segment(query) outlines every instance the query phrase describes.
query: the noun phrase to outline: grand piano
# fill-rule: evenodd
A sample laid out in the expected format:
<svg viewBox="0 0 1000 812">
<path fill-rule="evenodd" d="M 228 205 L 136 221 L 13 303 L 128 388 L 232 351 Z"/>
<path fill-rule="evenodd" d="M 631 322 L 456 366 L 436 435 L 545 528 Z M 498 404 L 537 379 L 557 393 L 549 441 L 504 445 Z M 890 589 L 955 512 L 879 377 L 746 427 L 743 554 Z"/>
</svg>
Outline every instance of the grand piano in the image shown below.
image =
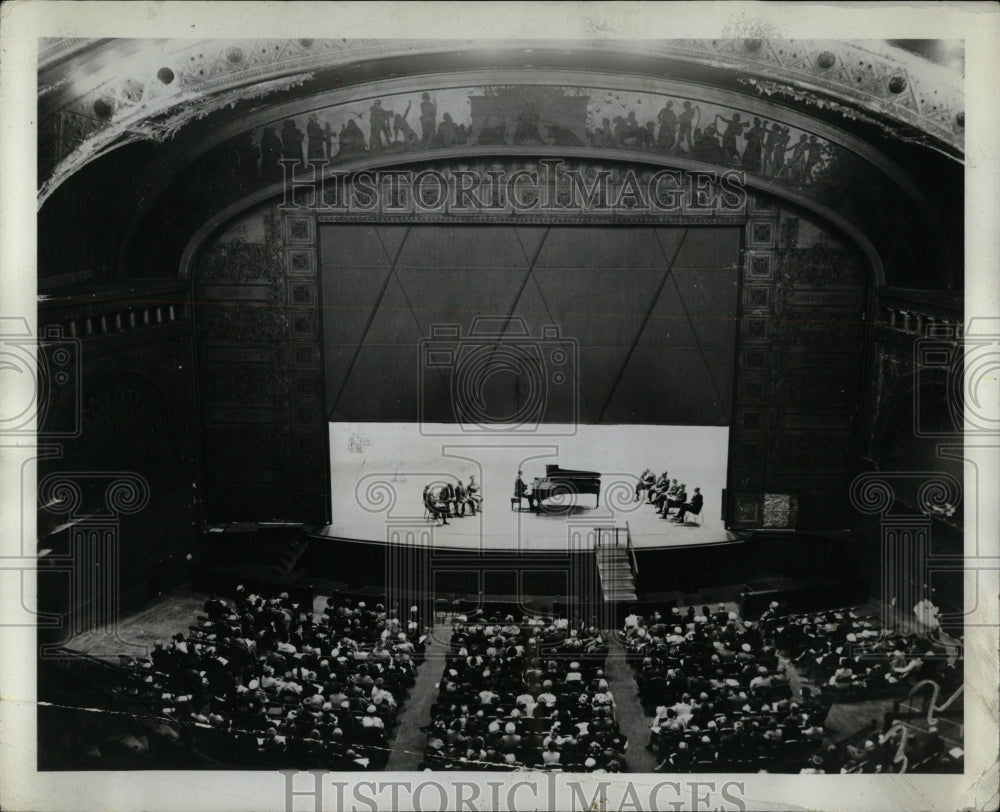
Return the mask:
<svg viewBox="0 0 1000 812">
<path fill-rule="evenodd" d="M 545 478 L 535 478 L 532 488 L 532 494 L 539 508 L 544 508 L 544 500 L 560 496 L 559 507 L 565 507 L 571 504 L 571 498 L 583 494 L 592 494 L 595 498 L 595 507 L 600 506 L 600 472 L 565 469 L 555 464 L 547 464 Z"/>
</svg>

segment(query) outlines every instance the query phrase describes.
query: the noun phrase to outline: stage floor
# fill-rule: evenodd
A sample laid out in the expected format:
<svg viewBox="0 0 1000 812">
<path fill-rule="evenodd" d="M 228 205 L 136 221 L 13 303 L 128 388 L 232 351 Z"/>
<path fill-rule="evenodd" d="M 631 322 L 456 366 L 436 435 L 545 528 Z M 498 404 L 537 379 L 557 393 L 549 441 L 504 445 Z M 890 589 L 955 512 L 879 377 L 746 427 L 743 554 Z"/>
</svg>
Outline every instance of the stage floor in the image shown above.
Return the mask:
<svg viewBox="0 0 1000 812">
<path fill-rule="evenodd" d="M 559 435 L 560 427 L 552 427 L 549 436 L 442 436 L 440 427 L 420 427 L 414 424 L 330 424 L 333 522 L 313 535 L 378 542 L 406 543 L 407 538 L 445 548 L 535 552 L 590 548 L 595 527 L 629 527 L 635 548 L 658 548 L 724 543 L 736 538 L 724 528 L 719 503 L 725 479 L 729 429 L 721 427 L 578 426 Z M 519 468 L 526 483 L 544 475 L 546 464 L 601 473 L 601 499 L 586 494 L 537 513 L 529 512 L 526 498 L 520 512 L 511 505 L 514 479 Z M 706 499 L 702 515 L 681 524 L 659 518 L 653 507 L 633 498 L 638 474 L 648 466 L 660 474 L 665 469 L 688 486 L 689 497 L 698 486 Z M 422 501 L 423 487 L 460 479 L 465 484 L 473 474 L 482 489 L 484 510 L 474 517 L 454 518 L 445 526 L 426 519 Z M 407 535 L 416 528 L 420 536 Z"/>
</svg>

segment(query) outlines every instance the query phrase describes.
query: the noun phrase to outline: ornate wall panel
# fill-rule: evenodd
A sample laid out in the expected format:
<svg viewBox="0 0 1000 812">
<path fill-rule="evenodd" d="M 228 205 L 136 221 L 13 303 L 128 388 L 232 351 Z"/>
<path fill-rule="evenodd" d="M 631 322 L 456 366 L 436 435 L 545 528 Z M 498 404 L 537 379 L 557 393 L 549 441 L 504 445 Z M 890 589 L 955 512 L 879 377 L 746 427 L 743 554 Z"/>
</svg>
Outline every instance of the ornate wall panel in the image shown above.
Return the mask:
<svg viewBox="0 0 1000 812">
<path fill-rule="evenodd" d="M 736 527 L 776 526 L 766 515 L 768 504 L 777 504 L 774 494 L 793 495 L 799 510 L 780 511 L 784 521 L 796 521 L 801 529 L 839 529 L 847 525 L 847 495 L 858 447 L 858 405 L 862 392 L 868 271 L 860 254 L 829 228 L 771 201 L 752 195 L 744 238 L 744 258 L 742 266 L 741 341 L 736 378 L 735 422 L 730 436 L 730 519 Z"/>
<path fill-rule="evenodd" d="M 869 404 L 866 416 L 864 454 L 873 464 L 881 464 L 884 456 L 883 444 L 885 431 L 901 413 L 931 440 L 958 442 L 962 439 L 962 400 L 959 383 L 963 372 L 964 307 L 961 299 L 887 289 L 878 295 L 875 322 L 873 326 L 872 368 L 866 400 Z M 940 387 L 938 397 L 920 396 L 920 386 L 929 384 Z M 935 414 L 927 413 L 930 406 L 935 406 Z M 970 345 L 974 350 L 977 345 L 974 339 Z"/>
<path fill-rule="evenodd" d="M 316 272 L 315 224 L 310 214 L 287 215 L 268 204 L 227 225 L 199 254 L 195 291 L 207 502 L 207 521 L 263 521 L 280 519 L 324 523 L 329 504 L 325 417 L 323 413 L 320 358 L 319 282 Z"/>
</svg>

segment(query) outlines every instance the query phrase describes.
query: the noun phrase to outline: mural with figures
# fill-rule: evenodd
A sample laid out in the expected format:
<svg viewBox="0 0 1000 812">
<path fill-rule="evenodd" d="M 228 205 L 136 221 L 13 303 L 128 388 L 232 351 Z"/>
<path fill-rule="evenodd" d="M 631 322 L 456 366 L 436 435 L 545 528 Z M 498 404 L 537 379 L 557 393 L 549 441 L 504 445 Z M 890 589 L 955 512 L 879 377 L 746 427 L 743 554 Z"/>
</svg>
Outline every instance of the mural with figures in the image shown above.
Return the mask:
<svg viewBox="0 0 1000 812">
<path fill-rule="evenodd" d="M 687 161 L 743 172 L 748 185 L 758 180 L 787 193 L 789 198 L 813 202 L 838 216 L 870 240 L 886 267 L 908 267 L 916 275 L 934 276 L 950 266 L 935 221 L 928 220 L 926 208 L 857 151 L 792 123 L 762 113 L 780 108 L 746 103 L 739 107 L 712 100 L 668 93 L 664 82 L 663 93 L 585 86 L 519 84 L 427 89 L 303 108 L 300 114 L 259 124 L 208 149 L 160 198 L 129 246 L 131 268 L 177 268 L 179 239 L 166 240 L 164 234 L 191 235 L 221 209 L 253 193 L 281 185 L 288 165 L 296 179 L 312 179 L 315 174 L 367 163 L 428 163 L 460 150 L 494 157 L 506 150 L 586 153 L 599 150 L 603 157 L 634 161 L 641 153 L 662 164 Z"/>
<path fill-rule="evenodd" d="M 821 181 L 839 148 L 818 135 L 740 109 L 684 98 L 594 88 L 526 85 L 463 88 L 395 95 L 325 108 L 245 133 L 231 145 L 230 158 L 248 179 L 280 182 L 284 171 L 279 161 L 288 159 L 304 166 L 312 162 L 352 160 L 364 154 L 418 151 L 459 146 L 553 146 L 637 150 L 692 159 L 758 174 L 781 183 L 808 186 Z"/>
</svg>

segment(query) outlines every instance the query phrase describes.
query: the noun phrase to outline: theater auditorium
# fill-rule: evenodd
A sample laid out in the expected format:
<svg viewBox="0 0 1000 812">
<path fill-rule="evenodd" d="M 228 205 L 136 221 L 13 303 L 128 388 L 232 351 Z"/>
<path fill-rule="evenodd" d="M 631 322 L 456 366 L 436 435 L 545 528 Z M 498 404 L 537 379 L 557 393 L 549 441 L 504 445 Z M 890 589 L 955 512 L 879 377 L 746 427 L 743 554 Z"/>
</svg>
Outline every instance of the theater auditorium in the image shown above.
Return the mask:
<svg viewBox="0 0 1000 812">
<path fill-rule="evenodd" d="M 272 769 L 845 774 L 962 772 L 964 760 L 964 494 L 962 348 L 985 334 L 964 316 L 964 54 L 961 41 L 721 39 L 617 41 L 334 39 L 63 39 L 42 40 L 38 56 L 38 364 L 46 384 L 38 437 L 55 450 L 37 458 L 39 770 Z"/>
</svg>

